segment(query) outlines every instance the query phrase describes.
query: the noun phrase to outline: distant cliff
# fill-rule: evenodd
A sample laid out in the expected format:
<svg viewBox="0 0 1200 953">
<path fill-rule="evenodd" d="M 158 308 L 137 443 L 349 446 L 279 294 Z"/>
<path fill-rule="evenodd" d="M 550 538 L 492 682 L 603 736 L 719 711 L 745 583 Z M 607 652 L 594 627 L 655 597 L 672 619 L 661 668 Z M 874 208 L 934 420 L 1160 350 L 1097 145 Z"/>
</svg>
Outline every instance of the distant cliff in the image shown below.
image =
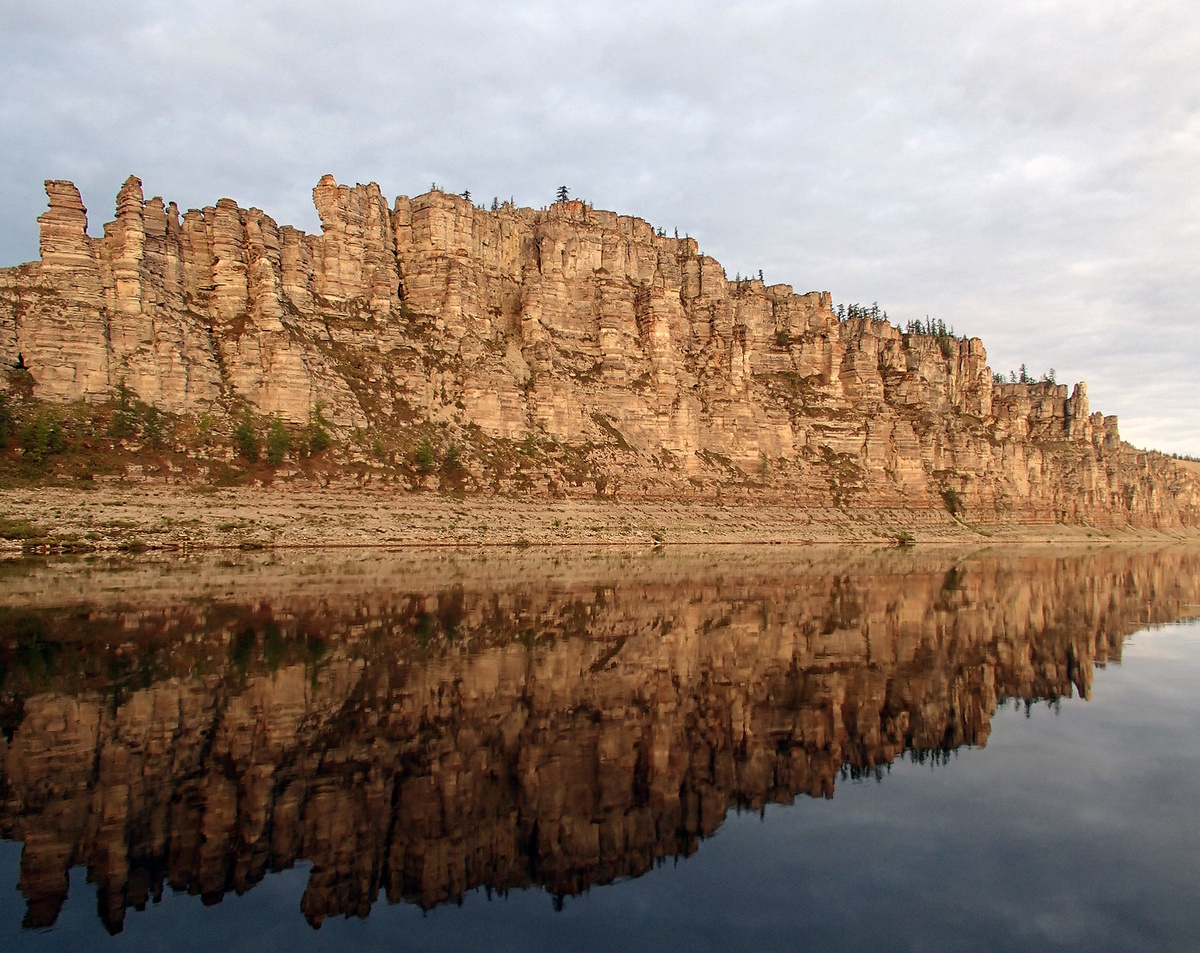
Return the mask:
<svg viewBox="0 0 1200 953">
<path fill-rule="evenodd" d="M 904 332 L 885 321 L 836 318 L 828 293 L 794 294 L 791 286 L 733 280 L 689 238 L 665 237 L 645 221 L 566 200 L 540 210 L 502 206 L 490 212 L 440 190 L 388 204 L 376 184 L 348 188 L 325 175 L 313 191 L 323 233 L 312 236 L 227 200 L 183 215 L 159 198 L 144 200 L 139 180 L 131 176 L 117 196 L 117 217 L 97 240 L 87 236 L 86 208 L 71 182 L 47 181 L 50 209 L 39 218 L 42 261 L 0 271 L 0 361 L 27 368 L 35 398 L 104 402 L 121 386 L 160 412 L 209 415 L 228 431 L 243 407 L 300 426 L 319 404 L 335 429 L 386 462 L 411 454 L 420 434 L 434 433 L 433 448 L 453 454 L 467 488 L 544 495 L 691 496 L 783 500 L 801 507 L 906 507 L 943 510 L 976 523 L 1057 521 L 1161 527 L 1200 526 L 1200 476 L 1160 454 L 1142 452 L 1120 442 L 1116 418 L 1091 413 L 1085 384 L 995 384 L 980 340 Z M 509 450 L 520 444 L 545 450 L 516 476 Z"/>
</svg>

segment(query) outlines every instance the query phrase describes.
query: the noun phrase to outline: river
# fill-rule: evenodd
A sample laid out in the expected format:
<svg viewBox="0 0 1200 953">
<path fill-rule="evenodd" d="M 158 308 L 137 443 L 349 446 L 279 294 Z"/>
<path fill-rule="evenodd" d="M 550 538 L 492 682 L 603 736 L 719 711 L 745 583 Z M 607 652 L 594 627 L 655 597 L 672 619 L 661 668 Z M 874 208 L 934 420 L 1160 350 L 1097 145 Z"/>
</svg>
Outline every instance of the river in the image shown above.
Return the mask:
<svg viewBox="0 0 1200 953">
<path fill-rule="evenodd" d="M 229 552 L 193 556 L 18 560 L 0 564 L 0 943 L 6 949 L 384 949 L 609 950 L 651 945 L 663 949 L 1184 950 L 1200 948 L 1200 731 L 1200 552 L 1194 548 L 861 549 L 789 547 Z"/>
</svg>

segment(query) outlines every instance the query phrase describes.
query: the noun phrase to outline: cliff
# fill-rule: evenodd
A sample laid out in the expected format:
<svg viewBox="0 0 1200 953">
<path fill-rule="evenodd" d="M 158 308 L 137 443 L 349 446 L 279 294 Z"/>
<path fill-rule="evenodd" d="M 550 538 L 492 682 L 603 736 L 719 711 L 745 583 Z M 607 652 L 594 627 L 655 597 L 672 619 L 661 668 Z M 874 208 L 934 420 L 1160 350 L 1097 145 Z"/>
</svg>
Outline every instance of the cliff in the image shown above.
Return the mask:
<svg viewBox="0 0 1200 953">
<path fill-rule="evenodd" d="M 1093 665 L 1119 660 L 1123 637 L 1139 628 L 1196 613 L 1200 567 L 1194 550 L 1060 557 L 893 556 L 841 560 L 699 563 L 644 556 L 637 571 L 583 559 L 560 568 L 424 565 L 374 560 L 320 566 L 296 556 L 312 579 L 260 579 L 246 566 L 45 567 L 27 581 L 15 576 L 0 606 L 0 798 L 0 836 L 24 840 L 20 881 L 32 928 L 52 923 L 67 893 L 69 867 L 85 864 L 109 930 L 168 887 L 198 894 L 211 904 L 305 858 L 314 864 L 302 909 L 313 924 L 330 915 L 366 915 L 381 894 L 429 907 L 481 886 L 499 890 L 539 886 L 558 896 L 647 871 L 661 858 L 694 852 L 732 808 L 834 795 L 839 779 L 877 772 L 900 757 L 939 761 L 959 745 L 985 746 L 998 705 L 1090 695 Z M 200 591 L 189 586 L 200 572 L 214 577 Z"/>
<path fill-rule="evenodd" d="M 600 494 L 639 498 L 724 495 L 813 507 L 906 507 L 968 514 L 972 521 L 1066 522 L 1163 527 L 1200 526 L 1200 478 L 1162 455 L 1139 451 L 1121 442 L 1116 419 L 1091 412 L 1085 384 L 994 384 L 981 340 L 902 332 L 884 320 L 837 320 L 828 293 L 804 293 L 752 279 L 734 281 L 689 238 L 667 237 L 646 222 L 567 200 L 539 210 L 504 205 L 490 212 L 440 190 L 388 203 L 376 184 L 342 187 L 326 175 L 313 191 L 323 233 L 311 236 L 228 200 L 180 215 L 174 203 L 144 199 L 139 180 L 131 176 L 117 196 L 116 220 L 91 239 L 80 194 L 69 181 L 47 181 L 50 208 L 40 219 L 41 261 L 0 271 L 0 361 L 26 366 L 35 396 L 47 401 L 109 401 L 120 385 L 160 411 L 229 420 L 244 407 L 300 425 L 319 404 L 334 426 L 386 463 L 402 461 L 423 433 L 454 453 L 468 489 L 539 495 Z M 511 450 L 518 445 L 543 448 L 533 466 L 513 466 Z"/>
</svg>

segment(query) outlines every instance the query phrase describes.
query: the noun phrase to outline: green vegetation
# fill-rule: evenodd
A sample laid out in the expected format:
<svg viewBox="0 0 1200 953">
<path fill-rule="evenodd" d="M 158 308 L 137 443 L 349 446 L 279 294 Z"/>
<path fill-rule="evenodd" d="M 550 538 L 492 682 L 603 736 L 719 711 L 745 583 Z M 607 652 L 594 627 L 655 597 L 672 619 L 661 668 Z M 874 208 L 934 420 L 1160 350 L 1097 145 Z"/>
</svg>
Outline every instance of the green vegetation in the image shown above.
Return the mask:
<svg viewBox="0 0 1200 953">
<path fill-rule="evenodd" d="M 107 429 L 109 435 L 118 439 L 129 439 L 140 435 L 152 449 L 161 450 L 166 444 L 168 427 L 171 422 L 168 415 L 162 413 L 155 405 L 135 400 L 123 377 L 118 385 L 114 398 L 114 406 Z"/>
<path fill-rule="evenodd" d="M 133 436 L 135 428 L 135 421 L 132 394 L 127 385 L 125 379 L 121 378 L 118 385 L 116 396 L 116 409 L 111 418 L 108 432 L 112 437 L 123 438 Z"/>
<path fill-rule="evenodd" d="M 38 413 L 35 418 L 21 430 L 20 441 L 25 460 L 35 466 L 41 466 L 48 456 L 61 453 L 66 449 L 66 442 L 63 434 L 62 425 L 57 413 L 54 409 L 48 408 Z"/>
<path fill-rule="evenodd" d="M 918 320 L 909 320 L 902 330 L 906 336 L 923 336 L 935 338 L 944 357 L 949 358 L 954 352 L 954 342 L 966 342 L 966 337 L 957 335 L 953 328 L 940 319 L 932 319 L 927 315 L 924 321 Z M 886 322 L 890 320 L 887 312 L 879 307 L 878 303 L 874 302 L 869 306 L 854 303 L 838 305 L 834 312 L 839 321 L 856 320 L 867 320 L 877 322 Z"/>
<path fill-rule="evenodd" d="M 279 466 L 283 461 L 290 447 L 291 441 L 290 436 L 279 414 L 277 412 L 273 417 L 268 429 L 265 447 L 266 460 L 272 466 Z"/>
<path fill-rule="evenodd" d="M 886 311 L 880 309 L 876 301 L 870 306 L 866 306 L 855 303 L 847 304 L 839 304 L 834 313 L 839 321 L 856 320 L 889 321 L 888 315 Z"/>
<path fill-rule="evenodd" d="M 1022 363 L 1018 371 L 1010 371 L 1006 377 L 1002 372 L 993 372 L 993 382 L 998 384 L 1011 383 L 1018 383 L 1027 384 L 1040 383 L 1057 384 L 1056 370 L 1052 367 L 1039 378 L 1035 378 L 1028 372 L 1027 365 Z"/>
<path fill-rule="evenodd" d="M 0 449 L 7 447 L 14 433 L 16 425 L 16 418 L 10 401 L 7 394 L 0 392 Z"/>
<path fill-rule="evenodd" d="M 954 488 L 946 488 L 941 491 L 941 495 L 947 510 L 953 517 L 959 518 L 965 513 L 965 505 L 958 491 Z"/>
<path fill-rule="evenodd" d="M 234 430 L 232 436 L 233 445 L 237 453 L 249 462 L 254 463 L 258 461 L 260 453 L 260 443 L 254 420 L 249 410 L 245 410 Z"/>
<path fill-rule="evenodd" d="M 931 320 L 927 314 L 924 324 L 919 320 L 907 322 L 905 330 L 906 335 L 921 335 L 935 338 L 944 357 L 948 358 L 952 355 L 955 341 L 966 341 L 965 335 L 961 338 L 957 337 L 952 326 L 948 326 L 941 319 Z"/>
<path fill-rule="evenodd" d="M 620 449 L 627 452 L 632 452 L 632 449 L 625 439 L 623 435 L 612 423 L 606 416 L 597 412 L 591 415 L 593 420 L 605 434 L 612 438 Z"/>
<path fill-rule="evenodd" d="M 142 419 L 142 435 L 153 449 L 161 449 L 164 442 L 163 416 L 153 404 L 140 406 L 140 415 Z"/>
<path fill-rule="evenodd" d="M 414 460 L 417 471 L 423 475 L 432 473 L 436 465 L 435 452 L 431 441 L 428 436 L 423 436 L 419 442 L 415 451 Z"/>
<path fill-rule="evenodd" d="M 24 541 L 38 538 L 43 534 L 25 518 L 14 518 L 0 517 L 0 539 L 12 541 Z"/>
<path fill-rule="evenodd" d="M 328 449 L 331 445 L 332 439 L 328 430 L 329 423 L 323 415 L 324 403 L 319 401 L 310 409 L 307 439 L 310 452 L 316 454 Z"/>
<path fill-rule="evenodd" d="M 194 415 L 169 413 L 142 401 L 123 382 L 114 388 L 109 401 L 50 402 L 38 400 L 15 372 L 9 372 L 9 389 L 0 392 L 0 487 L 50 483 L 90 489 L 97 480 L 133 472 L 147 475 L 173 473 L 204 484 L 221 485 L 271 477 L 253 466 L 261 460 L 276 468 L 288 457 L 309 474 L 347 463 L 342 457 L 310 462 L 313 455 L 335 444 L 319 404 L 311 409 L 307 427 L 290 426 L 280 415 L 260 417 L 243 403 L 228 417 L 218 406 Z M 235 458 L 231 465 L 228 455 L 231 448 Z"/>
</svg>

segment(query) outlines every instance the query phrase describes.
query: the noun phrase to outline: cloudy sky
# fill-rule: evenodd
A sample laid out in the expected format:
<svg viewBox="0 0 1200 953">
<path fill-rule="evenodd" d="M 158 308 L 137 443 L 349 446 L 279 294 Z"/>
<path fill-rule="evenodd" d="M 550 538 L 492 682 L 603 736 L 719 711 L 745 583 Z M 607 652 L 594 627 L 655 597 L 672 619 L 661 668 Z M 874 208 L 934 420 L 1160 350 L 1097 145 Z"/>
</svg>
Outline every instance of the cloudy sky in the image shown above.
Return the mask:
<svg viewBox="0 0 1200 953">
<path fill-rule="evenodd" d="M 419 194 L 431 185 L 542 206 L 566 183 L 573 195 L 696 237 L 726 268 L 833 294 L 836 302 L 878 302 L 897 323 L 930 315 L 984 340 L 996 369 L 1056 370 L 1060 381 L 1088 380 L 1093 410 L 1120 414 L 1123 435 L 1137 445 L 1200 455 L 1200 32 L 1200 5 L 1177 0 L 969 3 L 953 0 L 573 3 L 489 2 L 137 2 L 0 0 L 0 266 L 36 258 L 43 178 L 71 178 L 81 187 L 94 234 L 112 217 L 115 191 L 131 171 L 143 179 L 147 193 L 199 208 L 225 195 L 310 231 L 319 229 L 310 190 L 324 172 L 345 183 L 377 181 L 387 195 Z"/>
</svg>

